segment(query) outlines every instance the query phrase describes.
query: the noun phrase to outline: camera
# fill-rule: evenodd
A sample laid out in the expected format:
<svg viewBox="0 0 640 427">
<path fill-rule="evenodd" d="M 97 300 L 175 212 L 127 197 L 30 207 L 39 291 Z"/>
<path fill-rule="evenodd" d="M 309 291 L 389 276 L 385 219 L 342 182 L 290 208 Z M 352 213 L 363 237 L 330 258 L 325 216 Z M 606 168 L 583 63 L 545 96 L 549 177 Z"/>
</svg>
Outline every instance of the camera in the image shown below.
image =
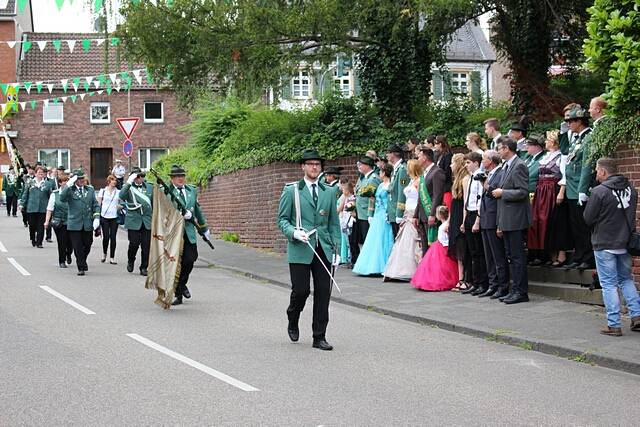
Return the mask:
<svg viewBox="0 0 640 427">
<path fill-rule="evenodd" d="M 482 182 L 486 181 L 487 177 L 486 173 L 482 172 L 479 173 L 473 176 L 473 180 L 476 180 Z"/>
</svg>

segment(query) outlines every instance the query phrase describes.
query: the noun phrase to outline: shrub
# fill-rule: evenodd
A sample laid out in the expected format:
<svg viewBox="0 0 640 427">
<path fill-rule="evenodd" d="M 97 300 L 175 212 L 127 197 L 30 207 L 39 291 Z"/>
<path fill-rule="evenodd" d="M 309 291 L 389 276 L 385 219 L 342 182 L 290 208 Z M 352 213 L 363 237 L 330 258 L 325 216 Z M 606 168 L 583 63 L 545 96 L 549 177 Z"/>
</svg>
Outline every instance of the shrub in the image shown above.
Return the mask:
<svg viewBox="0 0 640 427">
<path fill-rule="evenodd" d="M 221 240 L 234 243 L 239 243 L 240 239 L 239 235 L 236 233 L 225 231 L 223 231 L 220 236 Z"/>
</svg>

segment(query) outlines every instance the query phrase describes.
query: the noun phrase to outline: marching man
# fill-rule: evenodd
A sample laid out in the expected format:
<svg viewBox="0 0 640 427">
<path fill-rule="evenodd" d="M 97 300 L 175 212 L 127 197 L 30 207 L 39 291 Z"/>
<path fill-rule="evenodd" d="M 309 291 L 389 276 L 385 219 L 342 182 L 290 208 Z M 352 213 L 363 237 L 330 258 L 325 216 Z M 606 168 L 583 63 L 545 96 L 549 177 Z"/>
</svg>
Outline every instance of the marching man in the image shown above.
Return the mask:
<svg viewBox="0 0 640 427">
<path fill-rule="evenodd" d="M 127 207 L 124 226 L 127 230 L 129 243 L 128 252 L 127 270 L 129 273 L 133 272 L 137 253 L 139 248 L 141 248 L 141 261 L 139 270 L 141 276 L 147 276 L 148 265 L 149 261 L 149 252 L 151 237 L 151 229 L 153 198 L 153 186 L 145 181 L 145 175 L 139 167 L 134 167 L 125 184 L 119 192 L 119 198 L 125 202 Z"/>
<path fill-rule="evenodd" d="M 315 150 L 305 150 L 300 161 L 304 179 L 285 186 L 280 199 L 278 215 L 278 226 L 288 240 L 288 258 L 292 287 L 289 306 L 287 310 L 288 320 L 288 334 L 290 339 L 295 342 L 299 339 L 298 321 L 310 291 L 310 273 L 313 277 L 314 287 L 313 320 L 312 324 L 313 336 L 313 347 L 323 350 L 334 349 L 326 340 L 325 335 L 329 317 L 328 311 L 332 284 L 331 267 L 339 264 L 340 259 L 338 253 L 340 247 L 341 235 L 334 190 L 319 181 L 319 176 L 322 169 L 323 160 Z"/>
</svg>

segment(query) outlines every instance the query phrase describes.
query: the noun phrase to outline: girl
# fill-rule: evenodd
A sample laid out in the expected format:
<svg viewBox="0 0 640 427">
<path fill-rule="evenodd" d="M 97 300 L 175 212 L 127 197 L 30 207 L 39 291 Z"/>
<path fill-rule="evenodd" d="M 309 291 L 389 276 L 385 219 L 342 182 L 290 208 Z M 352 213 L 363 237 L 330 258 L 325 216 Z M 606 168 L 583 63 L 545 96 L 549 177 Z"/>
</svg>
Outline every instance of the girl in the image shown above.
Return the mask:
<svg viewBox="0 0 640 427">
<path fill-rule="evenodd" d="M 352 233 L 353 224 L 355 221 L 355 198 L 353 186 L 347 178 L 340 178 L 340 187 L 342 194 L 338 201 L 338 212 L 340 220 L 341 232 L 342 237 L 341 242 L 341 251 L 340 255 L 342 264 L 351 264 L 350 241 L 349 237 Z"/>
</svg>

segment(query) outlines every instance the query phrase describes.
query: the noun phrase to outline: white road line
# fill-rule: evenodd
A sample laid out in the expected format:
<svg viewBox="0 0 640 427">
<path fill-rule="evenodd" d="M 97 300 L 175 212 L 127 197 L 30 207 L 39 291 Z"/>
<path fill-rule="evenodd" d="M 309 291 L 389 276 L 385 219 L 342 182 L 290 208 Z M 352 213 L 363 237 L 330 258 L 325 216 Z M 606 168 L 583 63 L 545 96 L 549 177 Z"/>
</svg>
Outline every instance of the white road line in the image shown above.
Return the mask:
<svg viewBox="0 0 640 427">
<path fill-rule="evenodd" d="M 151 348 L 171 357 L 220 380 L 240 389 L 244 391 L 259 391 L 259 389 L 240 381 L 225 374 L 200 363 L 164 347 L 156 343 L 137 334 L 125 334 L 129 337 Z"/>
<path fill-rule="evenodd" d="M 61 294 L 47 286 L 40 286 L 40 288 L 47 292 L 56 297 L 87 315 L 93 315 L 96 313 L 79 304 L 67 297 Z"/>
<path fill-rule="evenodd" d="M 24 276 L 30 276 L 31 274 L 23 267 L 13 258 L 7 258 L 8 261 Z"/>
<path fill-rule="evenodd" d="M 5 247 L 1 241 L 0 242 L 0 252 L 6 253 L 7 251 L 6 247 Z"/>
</svg>

